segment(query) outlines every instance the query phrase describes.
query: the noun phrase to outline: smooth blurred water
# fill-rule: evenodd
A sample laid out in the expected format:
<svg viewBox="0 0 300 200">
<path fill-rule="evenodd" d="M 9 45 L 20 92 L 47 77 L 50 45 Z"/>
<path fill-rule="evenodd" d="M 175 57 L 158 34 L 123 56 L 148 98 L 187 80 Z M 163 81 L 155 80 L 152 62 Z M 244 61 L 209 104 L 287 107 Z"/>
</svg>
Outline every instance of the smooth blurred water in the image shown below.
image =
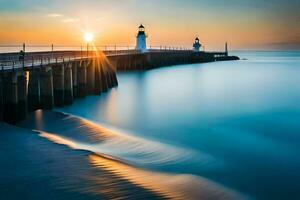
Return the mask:
<svg viewBox="0 0 300 200">
<path fill-rule="evenodd" d="M 136 138 L 152 141 L 178 148 L 191 153 L 184 159 L 161 160 L 163 162 L 147 162 L 147 156 L 143 162 L 137 161 L 135 164 L 147 169 L 178 174 L 190 174 L 204 177 L 245 195 L 257 199 L 300 199 L 300 193 L 300 65 L 300 52 L 233 52 L 246 60 L 175 66 L 141 72 L 128 72 L 118 74 L 119 87 L 101 96 L 93 96 L 78 100 L 71 106 L 59 110 L 75 115 L 109 127 L 124 131 Z"/>
</svg>

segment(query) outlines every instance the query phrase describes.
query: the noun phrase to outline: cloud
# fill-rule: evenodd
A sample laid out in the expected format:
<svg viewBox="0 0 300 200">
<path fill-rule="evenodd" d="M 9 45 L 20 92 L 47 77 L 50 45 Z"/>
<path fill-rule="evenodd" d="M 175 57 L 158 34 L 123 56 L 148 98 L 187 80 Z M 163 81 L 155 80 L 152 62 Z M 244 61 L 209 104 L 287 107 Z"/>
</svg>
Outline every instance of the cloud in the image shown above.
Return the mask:
<svg viewBox="0 0 300 200">
<path fill-rule="evenodd" d="M 63 16 L 63 15 L 56 13 L 50 13 L 46 15 L 46 17 L 53 18 L 58 18 Z"/>
</svg>

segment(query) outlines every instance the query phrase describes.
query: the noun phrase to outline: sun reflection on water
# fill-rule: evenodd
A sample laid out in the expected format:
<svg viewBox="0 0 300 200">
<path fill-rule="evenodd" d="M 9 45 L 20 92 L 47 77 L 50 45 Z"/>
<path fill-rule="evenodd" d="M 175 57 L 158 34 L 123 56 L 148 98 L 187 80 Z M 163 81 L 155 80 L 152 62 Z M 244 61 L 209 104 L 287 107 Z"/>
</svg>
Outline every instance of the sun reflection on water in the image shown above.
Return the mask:
<svg viewBox="0 0 300 200">
<path fill-rule="evenodd" d="M 206 179 L 197 176 L 182 174 L 176 175 L 146 170 L 132 166 L 113 157 L 105 154 L 91 152 L 91 154 L 87 157 L 92 166 L 100 170 L 104 170 L 113 174 L 116 178 L 125 180 L 137 186 L 152 192 L 163 198 L 170 199 L 240 199 L 240 196 L 234 192 L 229 190 Z M 40 132 L 40 136 L 46 138 L 55 143 L 66 145 L 73 149 L 86 150 L 90 151 L 90 147 L 87 145 L 75 142 L 67 139 L 60 136 L 44 132 Z M 87 178 L 100 183 L 103 181 L 103 177 L 89 177 Z M 105 188 L 112 191 L 118 187 L 113 184 L 112 188 Z M 96 187 L 92 192 L 95 193 L 100 193 Z"/>
</svg>

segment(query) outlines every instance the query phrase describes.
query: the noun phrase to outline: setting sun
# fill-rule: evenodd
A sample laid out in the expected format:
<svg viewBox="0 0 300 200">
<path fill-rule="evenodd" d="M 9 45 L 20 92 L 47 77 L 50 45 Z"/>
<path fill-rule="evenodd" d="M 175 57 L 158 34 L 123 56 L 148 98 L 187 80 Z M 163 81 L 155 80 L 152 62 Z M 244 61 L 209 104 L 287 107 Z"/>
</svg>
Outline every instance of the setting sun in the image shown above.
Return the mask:
<svg viewBox="0 0 300 200">
<path fill-rule="evenodd" d="M 87 31 L 84 35 L 84 39 L 86 42 L 90 42 L 93 41 L 94 37 L 94 35 L 92 33 L 88 32 Z"/>
</svg>

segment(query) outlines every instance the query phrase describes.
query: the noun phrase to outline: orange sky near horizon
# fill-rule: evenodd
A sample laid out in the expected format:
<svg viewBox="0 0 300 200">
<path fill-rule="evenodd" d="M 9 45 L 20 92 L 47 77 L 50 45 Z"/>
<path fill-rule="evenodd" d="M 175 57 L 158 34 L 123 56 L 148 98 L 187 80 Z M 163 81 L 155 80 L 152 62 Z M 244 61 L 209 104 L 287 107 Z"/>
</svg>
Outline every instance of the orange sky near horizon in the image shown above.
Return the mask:
<svg viewBox="0 0 300 200">
<path fill-rule="evenodd" d="M 262 10 L 252 15 L 242 14 L 244 12 L 251 12 L 240 10 L 228 10 L 224 9 L 221 13 L 217 12 L 209 12 L 205 10 L 201 13 L 193 13 L 194 9 L 188 7 L 180 9 L 174 5 L 174 11 L 169 11 L 163 7 L 159 9 L 158 13 L 153 12 L 152 15 L 147 12 L 140 11 L 133 13 L 129 12 L 139 7 L 138 3 L 133 3 L 128 8 L 126 3 L 117 8 L 115 4 L 106 3 L 102 9 L 98 10 L 86 5 L 83 10 L 81 5 L 74 5 L 56 10 L 52 9 L 48 10 L 39 8 L 33 11 L 24 8 L 17 12 L 13 10 L 0 13 L 0 26 L 1 30 L 0 35 L 0 45 L 20 44 L 24 43 L 34 45 L 51 45 L 52 43 L 56 45 L 74 45 L 79 46 L 85 43 L 83 39 L 84 31 L 92 32 L 95 36 L 94 43 L 97 45 L 135 46 L 135 37 L 139 23 L 144 22 L 148 36 L 148 45 L 157 46 L 176 46 L 191 47 L 195 37 L 199 36 L 201 41 L 207 49 L 223 49 L 227 40 L 231 49 L 272 49 L 272 45 L 281 44 L 300 44 L 300 29 L 293 23 L 287 23 L 283 17 L 274 21 L 274 15 L 264 15 L 264 11 Z M 298 14 L 294 19 L 297 25 Z M 131 2 L 137 2 L 137 0 L 128 0 Z M 124 0 L 120 0 L 120 2 L 127 2 Z M 193 0 L 190 0 L 192 5 Z"/>
</svg>

